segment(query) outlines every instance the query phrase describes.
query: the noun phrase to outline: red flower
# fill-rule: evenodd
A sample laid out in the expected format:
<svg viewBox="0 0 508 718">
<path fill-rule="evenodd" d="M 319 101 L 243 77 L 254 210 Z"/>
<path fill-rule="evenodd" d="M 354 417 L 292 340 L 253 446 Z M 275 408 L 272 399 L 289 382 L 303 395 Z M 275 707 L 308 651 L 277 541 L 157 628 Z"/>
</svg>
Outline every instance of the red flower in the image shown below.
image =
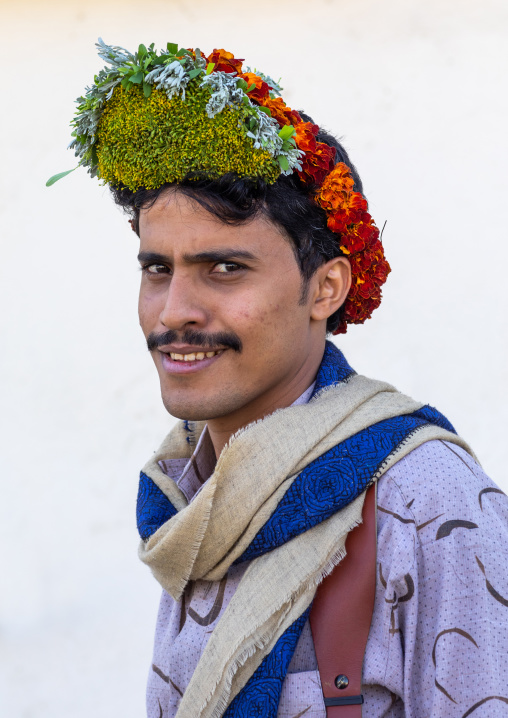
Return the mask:
<svg viewBox="0 0 508 718">
<path fill-rule="evenodd" d="M 213 71 L 221 71 L 229 73 L 241 73 L 242 67 L 243 59 L 235 59 L 232 53 L 228 52 L 223 49 L 214 49 L 212 53 L 206 58 L 209 63 L 214 63 Z"/>
<path fill-rule="evenodd" d="M 352 192 L 350 197 L 350 201 L 349 203 L 352 210 L 356 210 L 365 214 L 368 206 L 365 197 L 361 193 L 357 192 Z M 358 220 L 359 221 L 363 219 L 360 213 Z M 350 180 L 354 182 L 353 178 L 351 176 Z"/>
<path fill-rule="evenodd" d="M 302 159 L 302 169 L 299 173 L 300 178 L 306 183 L 312 183 L 317 185 L 321 185 L 325 178 L 334 167 L 334 161 L 336 152 L 335 148 L 321 142 L 316 142 L 316 150 L 307 154 Z"/>
<path fill-rule="evenodd" d="M 374 291 L 375 287 L 373 280 L 368 275 L 364 275 L 363 281 L 358 285 L 358 295 L 365 299 L 369 299 L 372 295 Z"/>
<path fill-rule="evenodd" d="M 342 233 L 341 238 L 341 247 L 345 248 L 347 254 L 354 254 L 362 251 L 365 247 L 365 243 L 359 234 L 353 230 L 348 229 Z"/>
<path fill-rule="evenodd" d="M 342 234 L 346 230 L 347 226 L 348 215 L 347 210 L 338 210 L 329 213 L 327 220 L 327 224 L 330 230 L 338 234 Z M 346 246 L 346 253 L 349 253 L 351 251 Z"/>
<path fill-rule="evenodd" d="M 348 301 L 353 301 L 355 298 L 357 294 L 357 287 L 356 282 L 352 282 L 352 284 L 350 290 L 348 294 Z"/>
<path fill-rule="evenodd" d="M 374 269 L 373 273 L 379 285 L 383 284 L 386 280 L 387 277 L 391 270 L 389 263 L 383 258 L 377 264 Z"/>
</svg>

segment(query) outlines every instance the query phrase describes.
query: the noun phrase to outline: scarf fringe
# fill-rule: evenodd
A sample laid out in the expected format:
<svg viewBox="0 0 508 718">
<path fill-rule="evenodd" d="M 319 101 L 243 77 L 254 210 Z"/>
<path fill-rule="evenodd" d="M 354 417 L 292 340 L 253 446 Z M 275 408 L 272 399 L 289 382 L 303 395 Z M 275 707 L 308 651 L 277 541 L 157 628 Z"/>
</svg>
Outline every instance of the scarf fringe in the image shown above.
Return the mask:
<svg viewBox="0 0 508 718">
<path fill-rule="evenodd" d="M 204 539 L 208 525 L 209 520 L 212 510 L 212 501 L 210 501 L 209 509 L 204 512 L 203 521 L 194 535 L 191 540 L 191 554 L 194 560 L 190 563 L 187 570 L 183 572 L 179 586 L 179 593 L 177 597 L 173 596 L 177 601 L 181 599 L 186 587 L 191 579 L 192 570 L 196 559 L 198 555 L 200 547 Z"/>
<path fill-rule="evenodd" d="M 251 658 L 259 651 L 263 651 L 273 636 L 273 632 L 265 631 L 258 639 L 241 653 L 228 667 L 224 677 L 224 690 L 220 696 L 215 707 L 210 714 L 210 718 L 222 718 L 223 714 L 235 696 L 231 697 L 231 690 L 234 677 L 238 670 L 244 666 L 247 661 Z M 200 716 L 210 702 L 214 692 L 220 682 L 220 678 L 216 683 L 209 695 L 201 707 L 198 715 Z M 280 620 L 277 628 L 280 628 Z M 239 690 L 244 687 L 242 685 Z"/>
<path fill-rule="evenodd" d="M 200 716 L 209 704 L 219 684 L 224 680 L 224 687 L 216 705 L 209 714 L 210 718 L 221 718 L 223 714 L 235 696 L 231 697 L 231 690 L 235 674 L 251 658 L 259 651 L 263 651 L 271 640 L 279 638 L 278 632 L 291 610 L 291 605 L 295 598 L 295 594 L 290 594 L 282 600 L 279 606 L 274 607 L 272 615 L 286 606 L 288 606 L 278 620 L 275 632 L 272 625 L 270 630 L 262 633 L 234 659 L 228 665 L 225 673 L 217 679 L 199 710 L 198 716 Z M 304 583 L 300 596 L 307 594 L 312 594 L 308 604 L 301 613 L 305 611 L 313 600 L 318 587 L 321 583 L 345 557 L 347 553 L 344 545 L 332 555 L 321 569 Z M 347 534 L 363 522 L 361 518 L 352 522 L 347 530 Z M 246 642 L 244 638 L 238 640 L 231 653 L 234 654 L 241 644 Z M 296 616 L 290 620 L 292 624 L 300 616 Z M 236 695 L 244 686 L 239 686 Z M 289 628 L 290 624 L 283 629 Z"/>
</svg>

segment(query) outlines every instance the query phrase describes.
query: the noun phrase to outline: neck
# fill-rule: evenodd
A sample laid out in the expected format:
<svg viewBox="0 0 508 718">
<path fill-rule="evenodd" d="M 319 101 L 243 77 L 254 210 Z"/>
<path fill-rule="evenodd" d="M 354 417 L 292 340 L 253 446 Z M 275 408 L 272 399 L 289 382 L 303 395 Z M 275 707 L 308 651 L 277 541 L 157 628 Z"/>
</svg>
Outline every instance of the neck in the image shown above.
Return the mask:
<svg viewBox="0 0 508 718">
<path fill-rule="evenodd" d="M 324 350 L 324 341 L 323 346 L 308 356 L 302 366 L 295 372 L 294 376 L 290 377 L 284 382 L 272 388 L 264 394 L 259 396 L 228 416 L 215 418 L 207 421 L 209 435 L 213 445 L 216 457 L 219 457 L 224 447 L 235 433 L 250 424 L 264 418 L 277 410 L 291 406 L 309 387 L 315 379 L 321 362 Z"/>
</svg>

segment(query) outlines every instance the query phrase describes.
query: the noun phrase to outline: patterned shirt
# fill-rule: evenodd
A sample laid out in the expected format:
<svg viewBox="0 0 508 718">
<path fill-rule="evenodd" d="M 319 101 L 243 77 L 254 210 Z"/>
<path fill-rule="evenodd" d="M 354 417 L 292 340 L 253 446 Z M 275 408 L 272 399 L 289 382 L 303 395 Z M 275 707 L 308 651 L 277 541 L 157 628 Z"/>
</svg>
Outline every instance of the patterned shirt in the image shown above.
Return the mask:
<svg viewBox="0 0 508 718">
<path fill-rule="evenodd" d="M 465 451 L 447 442 L 429 441 L 413 451 L 387 471 L 378 484 L 378 540 L 376 600 L 363 666 L 364 718 L 465 718 L 470 715 L 505 718 L 508 714 L 508 500 Z M 157 621 L 153 662 L 148 678 L 147 718 L 173 718 L 209 637 L 231 599 L 247 567 L 247 562 L 231 568 L 220 582 L 197 581 L 189 583 L 181 600 L 176 603 L 165 591 L 162 595 Z M 310 627 L 307 623 L 299 640 L 283 688 L 277 718 L 326 718 Z M 205 430 L 191 459 L 160 462 L 163 469 L 177 484 L 191 501 L 214 469 L 215 457 L 210 437 Z M 308 400 L 309 392 L 298 403 Z"/>
</svg>

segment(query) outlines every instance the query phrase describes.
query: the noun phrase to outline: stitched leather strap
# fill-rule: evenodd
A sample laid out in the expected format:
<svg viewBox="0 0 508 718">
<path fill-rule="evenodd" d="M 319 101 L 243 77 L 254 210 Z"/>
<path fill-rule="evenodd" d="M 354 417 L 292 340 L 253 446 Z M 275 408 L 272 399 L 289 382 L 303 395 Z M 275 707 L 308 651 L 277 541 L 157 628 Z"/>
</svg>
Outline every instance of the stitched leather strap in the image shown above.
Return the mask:
<svg viewBox="0 0 508 718">
<path fill-rule="evenodd" d="M 376 574 L 376 488 L 374 484 L 367 492 L 363 512 L 363 523 L 351 531 L 346 541 L 347 555 L 332 573 L 324 579 L 316 594 L 310 616 L 310 622 L 326 708 L 327 718 L 362 718 L 362 665 L 374 606 Z M 338 689 L 336 681 L 339 676 L 338 684 L 346 687 Z"/>
</svg>

